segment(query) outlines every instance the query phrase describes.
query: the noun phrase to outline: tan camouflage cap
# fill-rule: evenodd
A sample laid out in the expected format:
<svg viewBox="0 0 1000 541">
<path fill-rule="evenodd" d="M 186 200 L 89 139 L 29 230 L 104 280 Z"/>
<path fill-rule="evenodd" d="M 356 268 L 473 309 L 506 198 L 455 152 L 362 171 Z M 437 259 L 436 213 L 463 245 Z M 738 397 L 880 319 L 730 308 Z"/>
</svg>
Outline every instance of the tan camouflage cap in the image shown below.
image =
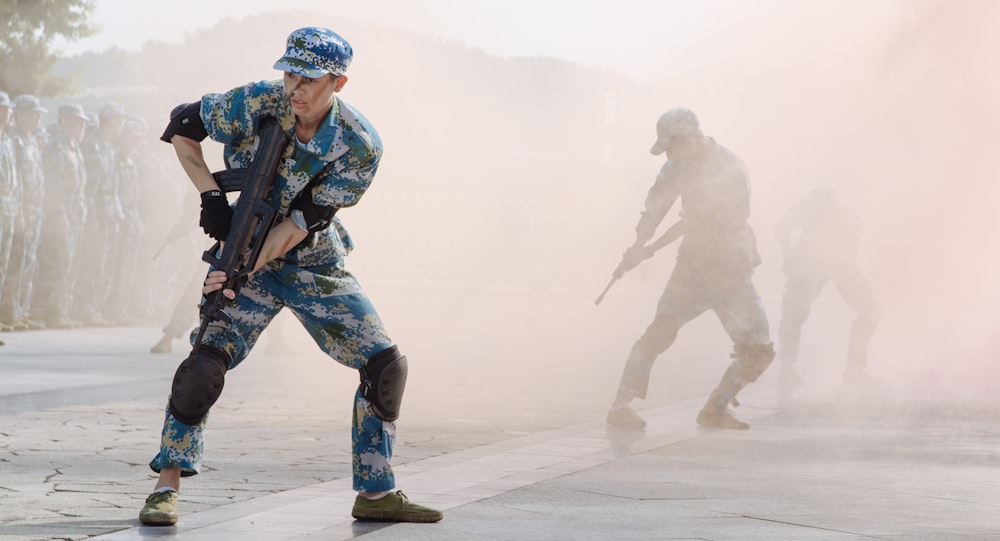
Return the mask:
<svg viewBox="0 0 1000 541">
<path fill-rule="evenodd" d="M 28 94 L 23 94 L 14 98 L 14 109 L 20 111 L 35 111 L 43 113 L 48 111 L 41 105 L 40 101 L 36 96 Z"/>
<path fill-rule="evenodd" d="M 86 122 L 88 118 L 82 106 L 78 104 L 64 104 L 58 108 L 58 114 L 60 118 L 76 118 Z"/>
<path fill-rule="evenodd" d="M 657 139 L 650 150 L 651 154 L 658 155 L 665 151 L 667 142 L 671 137 L 678 136 L 685 136 L 687 137 L 701 135 L 698 118 L 690 109 L 684 108 L 674 108 L 661 115 L 658 120 L 656 125 L 657 135 Z"/>
</svg>

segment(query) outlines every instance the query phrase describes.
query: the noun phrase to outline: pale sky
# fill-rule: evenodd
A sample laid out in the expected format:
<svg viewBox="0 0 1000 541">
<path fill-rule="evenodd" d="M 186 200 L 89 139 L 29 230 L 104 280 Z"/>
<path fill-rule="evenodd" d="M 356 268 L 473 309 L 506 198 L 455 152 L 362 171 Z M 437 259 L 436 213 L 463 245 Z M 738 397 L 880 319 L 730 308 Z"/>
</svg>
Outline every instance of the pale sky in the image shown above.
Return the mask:
<svg viewBox="0 0 1000 541">
<path fill-rule="evenodd" d="M 899 0 L 582 0 L 370 0 L 366 2 L 331 2 L 327 0 L 300 0 L 292 4 L 295 10 L 329 12 L 333 5 L 344 17 L 379 22 L 460 42 L 498 56 L 547 56 L 569 60 L 582 65 L 607 67 L 645 81 L 712 64 L 734 61 L 753 69 L 784 50 L 804 43 L 829 52 L 849 46 L 853 40 L 833 30 L 827 19 L 857 18 L 852 23 L 858 33 L 875 32 L 898 17 Z M 274 0 L 155 0 L 139 2 L 132 0 L 98 0 L 95 18 L 103 30 L 97 36 L 63 47 L 68 54 L 104 50 L 113 46 L 136 51 L 148 40 L 180 42 L 186 33 L 209 28 L 219 20 L 287 9 L 275 7 Z"/>
</svg>

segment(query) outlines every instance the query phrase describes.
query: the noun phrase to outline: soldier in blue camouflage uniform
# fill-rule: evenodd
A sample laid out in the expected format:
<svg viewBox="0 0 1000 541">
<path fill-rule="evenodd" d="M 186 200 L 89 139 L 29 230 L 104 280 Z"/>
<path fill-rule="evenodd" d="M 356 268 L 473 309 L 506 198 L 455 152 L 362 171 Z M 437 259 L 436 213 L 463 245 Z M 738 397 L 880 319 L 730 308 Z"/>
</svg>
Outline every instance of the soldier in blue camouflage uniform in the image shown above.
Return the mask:
<svg viewBox="0 0 1000 541">
<path fill-rule="evenodd" d="M 750 425 L 736 418 L 729 406 L 741 389 L 758 378 L 774 358 L 766 314 L 751 280 L 754 269 L 760 262 L 753 231 L 748 224 L 750 187 L 745 166 L 737 156 L 702 133 L 696 115 L 688 109 L 679 108 L 663 113 L 657 123 L 657 140 L 650 151 L 654 156 L 666 152 L 668 158 L 648 193 L 644 210 L 636 229 L 636 242 L 624 253 L 623 264 L 629 269 L 652 255 L 646 244 L 677 199 L 681 200 L 684 237 L 678 251 L 677 262 L 657 307 L 656 316 L 641 338 L 635 343 L 626 362 L 616 397 L 607 416 L 607 422 L 613 426 L 636 429 L 645 428 L 645 422 L 629 405 L 634 398 L 645 398 L 651 369 L 656 357 L 670 347 L 682 325 L 708 310 L 714 311 L 734 344 L 733 360 L 697 417 L 698 424 L 707 427 L 745 429 Z"/>
<path fill-rule="evenodd" d="M 12 103 L 7 93 L 0 91 L 0 293 L 4 290 L 5 282 L 12 244 L 12 235 L 17 214 L 18 197 L 18 186 L 15 167 L 13 147 L 8 133 L 8 129 L 12 115 Z M 12 330 L 12 327 L 0 324 L 0 330 Z"/>
<path fill-rule="evenodd" d="M 200 101 L 176 107 L 162 139 L 171 141 L 186 172 L 202 196 L 201 225 L 212 238 L 226 239 L 233 212 L 205 163 L 200 142 L 206 136 L 225 145 L 224 156 L 228 167 L 246 167 L 253 161 L 256 131 L 263 117 L 272 116 L 290 139 L 283 152 L 267 201 L 285 218 L 268 233 L 255 271 L 236 297 L 230 289 L 222 292 L 233 301 L 224 309 L 225 318 L 209 325 L 203 340 L 177 370 L 168 404 L 159 453 L 149 465 L 160 477 L 139 518 L 148 525 L 174 525 L 180 477 L 198 474 L 203 458 L 203 435 L 208 411 L 221 392 L 225 372 L 240 365 L 274 316 L 283 308 L 291 309 L 320 347 L 341 364 L 360 371 L 362 383 L 355 396 L 352 433 L 353 451 L 353 487 L 359 492 L 351 515 L 360 520 L 434 522 L 443 518 L 441 512 L 414 504 L 395 488 L 395 478 L 390 465 L 398 413 L 380 398 L 384 392 L 401 399 L 406 360 L 392 343 L 378 315 L 356 279 L 345 268 L 344 261 L 354 244 L 334 211 L 357 204 L 371 183 L 383 152 L 377 132 L 358 111 L 335 96 L 347 81 L 345 73 L 353 53 L 345 39 L 326 28 L 306 27 L 289 34 L 285 54 L 273 66 L 284 73 L 282 81 L 260 81 L 219 94 L 206 94 Z M 205 294 L 219 290 L 226 277 L 213 269 L 206 280 Z M 402 381 L 386 384 L 384 367 L 402 370 Z"/>
<path fill-rule="evenodd" d="M 37 256 L 43 222 L 43 203 L 45 194 L 41 153 L 38 135 L 41 115 L 47 111 L 34 95 L 26 94 L 15 97 L 15 127 L 11 135 L 14 149 L 16 166 L 20 187 L 20 205 L 15 237 L 10 259 L 0 312 L 0 320 L 10 325 L 16 330 L 35 329 L 43 327 L 41 323 L 29 319 L 31 297 L 38 267 Z"/>
<path fill-rule="evenodd" d="M 45 248 L 45 255 L 40 262 L 40 282 L 47 285 L 35 289 L 32 301 L 32 311 L 43 309 L 47 328 L 62 328 L 78 327 L 82 324 L 70 317 L 80 269 L 83 233 L 88 211 L 86 203 L 86 171 L 84 157 L 80 146 L 87 120 L 83 108 L 75 103 L 60 106 L 58 113 L 58 129 L 43 150 L 43 167 L 47 192 L 44 203 L 45 219 L 42 230 L 42 244 Z"/>
<path fill-rule="evenodd" d="M 868 348 L 881 316 L 880 305 L 865 275 L 858 264 L 858 251 L 862 230 L 860 216 L 842 201 L 834 188 L 818 188 L 784 212 L 775 224 L 775 236 L 784 256 L 784 270 L 788 278 L 782 300 L 782 314 L 778 329 L 779 347 L 777 358 L 781 366 L 779 383 L 783 392 L 791 392 L 802 380 L 793 367 L 799 359 L 801 328 L 826 283 L 831 281 L 845 301 L 857 313 L 850 330 L 844 377 L 845 383 L 870 383 L 874 381 L 866 372 Z"/>
</svg>

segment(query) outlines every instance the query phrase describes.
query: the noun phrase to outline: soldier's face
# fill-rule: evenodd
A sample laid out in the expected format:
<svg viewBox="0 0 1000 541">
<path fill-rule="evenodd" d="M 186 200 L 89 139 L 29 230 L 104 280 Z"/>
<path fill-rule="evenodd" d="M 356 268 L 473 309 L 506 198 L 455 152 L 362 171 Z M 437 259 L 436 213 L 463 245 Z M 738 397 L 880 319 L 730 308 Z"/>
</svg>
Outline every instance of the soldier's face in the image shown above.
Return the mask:
<svg viewBox="0 0 1000 541">
<path fill-rule="evenodd" d="M 683 159 L 693 155 L 696 151 L 698 147 L 698 138 L 692 137 L 674 135 L 670 137 L 665 144 L 665 151 L 668 159 Z"/>
<path fill-rule="evenodd" d="M 10 121 L 12 114 L 11 108 L 6 106 L 0 106 L 0 130 L 6 129 Z"/>
<path fill-rule="evenodd" d="M 26 132 L 30 133 L 36 130 L 39 125 L 41 117 L 41 112 L 36 110 L 29 110 L 27 111 L 20 111 L 15 113 L 17 125 Z"/>
<path fill-rule="evenodd" d="M 320 119 L 324 118 L 332 106 L 334 94 L 343 87 L 347 80 L 346 76 L 336 76 L 328 75 L 314 79 L 290 72 L 285 72 L 283 81 L 286 93 L 295 115 L 304 119 Z"/>
<path fill-rule="evenodd" d="M 117 135 L 120 133 L 125 121 L 125 118 L 117 115 L 113 115 L 102 120 L 102 126 L 106 127 L 108 134 Z"/>
<path fill-rule="evenodd" d="M 86 124 L 86 121 L 80 118 L 74 117 L 65 117 L 60 120 L 60 129 L 69 140 L 79 142 L 82 140 Z"/>
</svg>

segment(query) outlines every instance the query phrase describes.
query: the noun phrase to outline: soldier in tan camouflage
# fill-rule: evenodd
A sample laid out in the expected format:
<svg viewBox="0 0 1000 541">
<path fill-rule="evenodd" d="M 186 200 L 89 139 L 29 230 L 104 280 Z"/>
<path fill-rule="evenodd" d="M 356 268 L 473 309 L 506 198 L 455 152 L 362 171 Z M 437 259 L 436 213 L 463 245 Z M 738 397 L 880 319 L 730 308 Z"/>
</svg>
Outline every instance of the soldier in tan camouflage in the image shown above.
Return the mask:
<svg viewBox="0 0 1000 541">
<path fill-rule="evenodd" d="M 696 418 L 698 425 L 720 428 L 747 429 L 749 424 L 738 419 L 729 407 L 738 392 L 759 377 L 772 361 L 774 353 L 765 312 L 751 279 L 755 267 L 760 263 L 754 233 L 748 223 L 750 188 L 745 166 L 736 155 L 702 133 L 697 117 L 689 109 L 677 108 L 664 113 L 657 122 L 657 139 L 650 151 L 655 155 L 666 153 L 668 158 L 647 195 L 645 207 L 636 229 L 636 240 L 623 256 L 624 271 L 651 256 L 650 242 L 660 223 L 677 200 L 681 200 L 684 237 L 678 249 L 677 262 L 659 301 L 653 321 L 632 348 L 626 361 L 617 393 L 607 417 L 608 425 L 641 430 L 647 423 L 629 405 L 634 398 L 645 398 L 653 361 L 674 342 L 680 327 L 707 310 L 714 311 L 734 345 L 733 360 Z"/>
</svg>

